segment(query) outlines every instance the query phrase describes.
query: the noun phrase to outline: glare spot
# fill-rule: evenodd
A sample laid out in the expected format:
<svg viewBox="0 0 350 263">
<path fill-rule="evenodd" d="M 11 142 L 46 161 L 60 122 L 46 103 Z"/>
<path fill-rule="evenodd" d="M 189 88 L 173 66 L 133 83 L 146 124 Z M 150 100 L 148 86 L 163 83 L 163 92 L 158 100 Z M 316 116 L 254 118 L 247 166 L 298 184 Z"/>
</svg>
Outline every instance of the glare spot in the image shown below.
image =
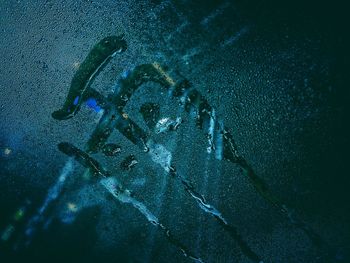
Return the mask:
<svg viewBox="0 0 350 263">
<path fill-rule="evenodd" d="M 74 69 L 78 69 L 80 66 L 80 62 L 76 61 L 75 61 L 72 66 L 73 66 Z"/>
<path fill-rule="evenodd" d="M 22 208 L 18 210 L 17 210 L 14 216 L 14 220 L 17 221 L 18 221 L 23 218 L 24 214 L 24 210 Z"/>
<path fill-rule="evenodd" d="M 69 202 L 68 204 L 67 202 L 67 207 L 69 211 L 73 212 L 77 212 L 78 210 L 78 208 L 76 204 L 74 203 Z"/>
<path fill-rule="evenodd" d="M 12 151 L 10 148 L 5 148 L 4 151 L 5 156 L 6 155 L 10 155 Z"/>
<path fill-rule="evenodd" d="M 88 98 L 86 102 L 86 105 L 90 108 L 97 112 L 99 112 L 103 109 L 97 104 L 99 103 L 95 100 L 97 99 L 92 98 Z"/>
<path fill-rule="evenodd" d="M 73 105 L 77 105 L 79 101 L 79 96 L 77 96 L 74 101 L 73 104 Z"/>
</svg>

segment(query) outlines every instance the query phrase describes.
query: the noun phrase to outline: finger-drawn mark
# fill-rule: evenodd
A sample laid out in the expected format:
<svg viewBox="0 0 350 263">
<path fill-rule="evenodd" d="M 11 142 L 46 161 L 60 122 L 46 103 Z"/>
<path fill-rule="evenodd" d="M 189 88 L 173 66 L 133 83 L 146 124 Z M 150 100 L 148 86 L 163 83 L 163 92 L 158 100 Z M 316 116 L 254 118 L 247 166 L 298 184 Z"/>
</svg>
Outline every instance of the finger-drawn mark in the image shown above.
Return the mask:
<svg viewBox="0 0 350 263">
<path fill-rule="evenodd" d="M 92 82 L 95 77 L 110 60 L 112 58 L 118 53 L 121 53 L 125 51 L 127 47 L 126 41 L 123 38 L 123 36 L 110 36 L 103 39 L 92 48 L 92 49 L 77 71 L 72 80 L 69 92 L 65 103 L 61 109 L 52 113 L 52 117 L 59 120 L 67 119 L 73 117 L 79 109 L 81 104 L 83 100 L 87 99 L 87 91 L 89 86 Z"/>
<path fill-rule="evenodd" d="M 99 70 L 101 65 L 105 63 L 104 59 L 99 65 L 95 64 L 93 72 L 78 85 L 72 85 L 63 108 L 53 114 L 54 118 L 61 120 L 72 117 L 78 110 L 81 103 L 89 98 L 94 98 L 92 105 L 103 109 L 103 115 L 87 144 L 87 153 L 71 150 L 70 146 L 61 145 L 61 150 L 67 154 L 74 157 L 82 164 L 93 170 L 103 172 L 88 154 L 103 151 L 107 140 L 115 128 L 128 139 L 149 155 L 154 162 L 159 164 L 168 174 L 180 181 L 186 191 L 196 202 L 201 209 L 214 217 L 239 245 L 242 251 L 247 257 L 256 262 L 261 262 L 260 257 L 252 251 L 233 225 L 229 224 L 220 211 L 206 201 L 203 195 L 197 192 L 190 180 L 183 175 L 178 173 L 172 161 L 172 154 L 163 146 L 153 141 L 146 132 L 130 119 L 124 108 L 137 89 L 143 84 L 149 82 L 157 83 L 169 91 L 172 97 L 178 100 L 185 110 L 195 121 L 198 128 L 205 131 L 208 141 L 207 154 L 215 153 L 215 157 L 219 160 L 223 159 L 236 164 L 242 169 L 244 175 L 248 177 L 251 183 L 259 194 L 268 202 L 275 207 L 288 218 L 289 222 L 305 232 L 316 246 L 328 248 L 318 235 L 292 212 L 282 201 L 270 191 L 267 185 L 254 171 L 245 159 L 239 154 L 237 146 L 231 133 L 216 116 L 215 110 L 202 95 L 199 91 L 195 89 L 187 79 L 174 80 L 158 63 L 146 64 L 137 66 L 122 76 L 114 88 L 114 92 L 107 99 L 89 86 L 94 74 Z M 168 122 L 161 119 L 156 121 L 159 116 L 157 105 L 143 105 L 140 110 L 148 127 L 155 127 Z M 117 51 L 121 52 L 126 49 L 126 45 L 120 37 Z M 134 203 L 134 207 L 143 210 L 142 206 Z M 109 58 L 107 52 L 101 57 Z M 178 123 L 171 127 L 178 127 Z M 106 176 L 108 174 L 100 174 Z"/>
</svg>

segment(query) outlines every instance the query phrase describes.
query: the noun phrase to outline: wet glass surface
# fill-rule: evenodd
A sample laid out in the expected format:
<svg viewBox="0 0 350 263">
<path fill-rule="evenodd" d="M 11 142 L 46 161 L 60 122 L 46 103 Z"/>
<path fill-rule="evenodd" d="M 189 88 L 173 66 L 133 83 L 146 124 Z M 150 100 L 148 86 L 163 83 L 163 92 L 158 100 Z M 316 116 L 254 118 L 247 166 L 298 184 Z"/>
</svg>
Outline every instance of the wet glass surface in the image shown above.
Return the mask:
<svg viewBox="0 0 350 263">
<path fill-rule="evenodd" d="M 0 5 L 1 46 L 0 117 L 0 262 L 294 262 L 348 262 L 350 242 L 348 194 L 349 101 L 344 10 L 338 4 L 312 1 L 308 4 L 296 2 L 282 4 L 274 1 L 121 1 L 3 1 Z"/>
</svg>

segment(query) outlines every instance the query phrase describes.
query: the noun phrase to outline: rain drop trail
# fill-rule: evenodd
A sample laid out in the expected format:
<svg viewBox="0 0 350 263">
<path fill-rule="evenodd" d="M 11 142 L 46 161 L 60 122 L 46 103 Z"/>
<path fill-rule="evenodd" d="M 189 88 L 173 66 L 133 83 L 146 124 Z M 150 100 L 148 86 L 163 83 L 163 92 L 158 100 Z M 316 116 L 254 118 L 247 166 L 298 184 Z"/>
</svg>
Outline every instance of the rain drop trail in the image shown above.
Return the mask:
<svg viewBox="0 0 350 263">
<path fill-rule="evenodd" d="M 73 117 L 78 111 L 82 102 L 88 100 L 94 92 L 97 100 L 93 104 L 94 108 L 101 100 L 103 105 L 98 109 L 103 108 L 105 113 L 89 142 L 89 152 L 96 152 L 101 150 L 114 127 L 135 144 L 141 147 L 147 152 L 149 150 L 146 144 L 147 136 L 137 125 L 128 119 L 128 115 L 122 111 L 134 92 L 144 83 L 150 81 L 155 82 L 168 89 L 174 88 L 172 94 L 174 98 L 178 98 L 188 113 L 195 114 L 196 122 L 201 129 L 209 123 L 211 127 L 218 125 L 217 121 L 212 125 L 212 118 L 214 110 L 200 93 L 192 87 L 187 79 L 177 82 L 166 73 L 158 63 L 140 65 L 136 67 L 117 83 L 116 92 L 106 100 L 96 91 L 90 89 L 90 85 L 94 78 L 113 56 L 126 50 L 126 41 L 121 37 L 107 37 L 97 44 L 91 51 L 73 78 L 67 98 L 61 110 L 55 111 L 52 115 L 55 119 L 62 120 Z M 327 247 L 318 235 L 300 219 L 292 213 L 290 209 L 269 190 L 266 184 L 254 171 L 244 158 L 240 156 L 233 138 L 225 126 L 222 131 L 222 158 L 240 166 L 259 194 L 288 218 L 293 225 L 303 230 L 318 248 Z M 203 197 L 195 191 L 193 187 L 186 179 L 176 173 L 173 165 L 165 168 L 182 182 L 186 190 L 197 202 L 204 211 L 212 214 L 236 240 L 240 238 L 236 230 L 229 226 L 219 211 L 207 203 Z M 211 147 L 215 147 L 214 138 L 209 138 Z M 93 164 L 90 159 L 84 158 L 78 160 Z"/>
<path fill-rule="evenodd" d="M 88 152 L 97 152 L 102 150 L 106 141 L 115 128 L 133 143 L 150 154 L 153 161 L 161 165 L 165 171 L 175 178 L 179 179 L 185 190 L 196 202 L 201 209 L 215 218 L 239 245 L 246 256 L 256 262 L 260 261 L 259 257 L 253 252 L 243 240 L 235 227 L 229 225 L 226 220 L 216 208 L 208 203 L 202 195 L 197 192 L 189 180 L 175 172 L 175 168 L 171 163 L 171 153 L 163 155 L 166 150 L 164 146 L 155 143 L 148 139 L 148 134 L 144 131 L 123 112 L 123 109 L 134 93 L 143 83 L 150 81 L 157 83 L 164 87 L 169 88 L 175 85 L 175 81 L 161 68 L 159 64 L 155 63 L 151 64 L 146 64 L 137 66 L 124 77 L 119 80 L 115 88 L 116 92 L 108 98 L 111 103 L 104 102 L 105 106 L 104 113 L 99 123 L 88 142 Z M 208 122 L 210 133 L 214 132 L 212 109 L 206 101 L 202 103 L 200 94 L 195 89 L 188 92 L 184 90 L 187 97 L 182 100 L 187 111 L 191 111 L 193 107 L 191 106 L 193 101 L 200 102 L 199 107 L 197 125 L 204 126 Z M 180 86 L 176 86 L 172 96 L 179 96 L 179 87 L 182 90 L 182 82 Z M 74 157 L 84 165 L 86 160 L 91 164 L 88 158 Z M 99 98 L 103 104 L 103 100 L 100 95 Z M 210 142 L 212 145 L 212 138 Z"/>
<path fill-rule="evenodd" d="M 215 120 L 215 125 L 220 131 L 216 140 L 218 142 L 215 156 L 219 160 L 224 159 L 240 166 L 245 176 L 247 176 L 249 180 L 256 190 L 258 194 L 274 207 L 287 218 L 290 224 L 302 230 L 319 250 L 323 253 L 325 258 L 334 258 L 335 252 L 313 229 L 300 219 L 298 215 L 275 195 L 272 192 L 268 187 L 264 180 L 259 177 L 245 159 L 239 154 L 237 146 L 232 135 L 228 130 L 219 120 Z M 183 104 L 186 111 L 191 115 L 192 112 L 197 112 L 195 119 L 199 128 L 203 129 L 208 126 L 212 119 L 212 113 L 214 110 L 208 103 L 206 99 L 195 89 L 191 85 L 189 81 L 183 80 L 177 84 L 173 94 Z"/>
<path fill-rule="evenodd" d="M 213 108 L 208 103 L 205 99 L 196 89 L 192 88 L 190 82 L 185 79 L 176 83 L 161 67 L 157 62 L 152 64 L 146 64 L 137 66 L 117 83 L 116 92 L 109 99 L 111 103 L 106 103 L 98 92 L 90 89 L 87 83 L 77 88 L 72 85 L 65 104 L 67 111 L 61 117 L 62 110 L 54 113 L 53 117 L 57 119 L 63 119 L 71 117 L 77 112 L 80 99 L 84 93 L 89 94 L 94 92 L 98 96 L 97 100 L 104 101 L 106 111 L 89 142 L 89 152 L 95 152 L 101 149 L 112 131 L 114 126 L 132 142 L 137 145 L 148 151 L 146 144 L 147 136 L 136 124 L 129 120 L 123 109 L 134 92 L 144 83 L 150 81 L 155 82 L 168 89 L 174 86 L 173 97 L 178 98 L 180 102 L 184 105 L 185 110 L 191 114 L 196 113 L 195 117 L 197 124 L 201 129 L 212 121 Z M 259 194 L 286 216 L 293 225 L 303 230 L 318 247 L 323 243 L 317 234 L 309 227 L 290 212 L 291 210 L 276 197 L 268 188 L 264 181 L 256 175 L 245 159 L 240 156 L 235 143 L 231 134 L 224 128 L 222 132 L 223 138 L 223 158 L 240 166 Z M 191 187 L 186 186 L 186 180 L 181 180 L 183 184 L 192 197 L 196 199 L 201 208 L 208 212 L 213 213 L 221 222 L 223 226 L 227 225 L 226 221 L 222 218 L 221 214 L 210 206 L 204 205 L 201 197 L 190 191 Z M 88 79 L 88 83 L 94 78 L 91 74 Z M 73 101 L 74 111 L 69 110 Z M 78 103 L 74 103 L 78 95 Z M 72 97 L 73 93 L 79 93 Z M 210 138 L 211 143 L 214 138 Z M 215 120 L 214 126 L 217 125 Z M 119 51 L 123 51 L 122 47 Z M 99 67 L 95 70 L 99 71 Z M 123 118 L 119 118 L 120 114 Z"/>
<path fill-rule="evenodd" d="M 136 145 L 140 145 L 142 141 L 141 148 L 146 140 L 146 147 L 151 155 L 152 160 L 160 164 L 167 173 L 171 174 L 174 178 L 178 178 L 184 187 L 186 192 L 192 197 L 203 211 L 212 215 L 239 245 L 246 256 L 257 263 L 262 260 L 249 247 L 238 233 L 236 228 L 228 224 L 226 220 L 216 208 L 208 203 L 202 195 L 197 192 L 189 180 L 176 172 L 175 168 L 171 163 L 171 153 L 165 153 L 166 149 L 161 145 L 155 143 L 151 140 L 147 141 L 147 134 L 132 121 L 128 118 L 118 117 L 117 122 L 116 129 Z M 175 84 L 175 81 L 163 71 L 159 64 L 154 63 L 137 66 L 128 76 L 120 81 L 118 91 L 113 97 L 114 102 L 118 109 L 119 113 L 123 113 L 123 109 L 133 94 L 144 82 L 151 81 L 156 82 L 167 88 Z M 212 109 L 206 101 L 202 102 L 200 94 L 196 90 L 192 90 L 186 93 L 186 89 L 183 90 L 188 97 L 183 99 L 187 111 L 191 111 L 191 106 L 188 102 L 196 101 L 200 103 L 199 106 L 197 125 L 204 126 L 207 121 L 209 124 L 209 135 L 214 133 L 215 121 L 215 113 L 212 115 Z M 177 96 L 182 95 L 182 85 L 175 87 L 173 96 Z M 212 143 L 213 139 L 210 139 L 210 149 L 213 147 Z"/>
<path fill-rule="evenodd" d="M 105 38 L 95 45 L 79 68 L 78 72 L 74 75 L 68 95 L 62 108 L 52 113 L 52 117 L 58 120 L 64 120 L 73 117 L 79 110 L 82 102 L 87 101 L 88 105 L 97 111 L 101 111 L 102 106 L 104 111 L 99 124 L 87 144 L 88 152 L 94 152 L 101 151 L 105 146 L 106 141 L 115 126 L 120 126 L 115 122 L 121 118 L 116 118 L 116 108 L 109 103 L 104 103 L 105 101 L 102 96 L 90 88 L 91 83 L 100 71 L 109 61 L 113 57 L 118 53 L 125 51 L 127 46 L 125 41 L 122 36 L 118 37 L 113 36 Z M 74 157 L 78 162 L 98 175 L 105 177 L 110 174 L 102 168 L 97 161 L 92 158 L 86 153 L 76 148 L 72 145 L 68 143 L 62 143 L 58 145 L 60 150 L 69 156 Z M 123 128 L 125 133 L 132 142 L 138 145 L 144 146 L 144 149 L 147 150 L 144 138 L 140 129 L 135 125 L 129 125 Z M 193 259 L 197 262 L 203 262 L 198 258 L 192 256 L 184 246 L 173 238 L 168 229 L 157 222 L 147 217 L 152 222 L 160 227 L 166 234 L 168 240 L 179 247 L 184 255 Z M 151 215 L 140 202 L 130 198 L 124 200 L 129 200 L 140 212 L 147 216 Z M 127 96 L 121 96 L 117 99 L 125 105 L 128 101 Z M 123 85 L 125 83 L 124 79 L 120 79 Z M 99 106 L 99 102 L 105 105 Z M 122 103 L 117 103 L 118 107 Z M 119 192 L 123 189 L 117 189 Z M 121 115 L 125 118 L 128 116 Z M 123 122 L 118 123 L 123 125 Z M 159 80 L 163 81 L 161 77 Z"/>
<path fill-rule="evenodd" d="M 140 106 L 140 112 L 142 116 L 144 121 L 150 130 L 154 131 L 157 123 L 160 118 L 160 105 L 156 103 L 146 103 Z M 167 188 L 168 184 L 168 180 L 169 178 L 167 172 L 159 174 L 160 179 L 160 183 L 159 190 L 155 196 L 155 200 L 157 200 L 157 203 L 154 212 L 156 216 L 161 214 L 164 204 L 165 196 L 165 192 Z M 151 262 L 151 260 L 153 250 L 156 231 L 155 232 L 155 228 L 149 235 L 148 243 L 150 248 L 145 258 L 145 262 Z M 176 145 L 177 133 L 171 133 L 168 142 L 172 145 Z M 170 93 L 166 98 L 165 105 L 169 105 L 171 103 L 170 99 Z M 170 225 L 174 223 L 172 219 L 169 223 Z M 178 114 L 179 116 L 179 111 Z"/>
<path fill-rule="evenodd" d="M 117 106 L 118 111 L 122 113 L 124 107 L 134 92 L 144 83 L 148 81 L 152 81 L 158 83 L 166 89 L 172 89 L 172 97 L 177 98 L 187 112 L 195 118 L 197 126 L 201 129 L 205 127 L 209 127 L 209 137 L 210 135 L 210 127 L 219 127 L 220 131 L 220 135 L 217 139 L 219 148 L 215 155 L 219 160 L 224 159 L 240 166 L 258 193 L 268 202 L 275 207 L 288 219 L 291 224 L 300 229 L 307 235 L 316 247 L 323 251 L 329 251 L 325 253 L 334 255 L 327 243 L 322 240 L 320 236 L 295 215 L 278 197 L 273 194 L 266 184 L 254 171 L 244 158 L 239 154 L 237 145 L 236 145 L 232 135 L 228 131 L 218 120 L 214 120 L 214 109 L 200 93 L 192 87 L 191 83 L 186 79 L 176 82 L 166 73 L 158 63 L 137 66 L 128 76 L 120 82 L 118 91 L 114 96 L 114 102 Z M 139 129 L 134 137 L 143 136 L 142 141 L 145 141 L 144 133 Z M 117 129 L 128 138 L 127 134 L 117 124 Z M 201 205 L 201 198 L 191 194 L 191 196 L 197 200 Z M 222 225 L 226 225 L 224 220 L 217 216 L 221 221 Z M 208 211 L 212 211 L 210 208 L 201 206 Z M 237 236 L 232 229 L 232 237 Z M 131 123 L 132 128 L 137 125 Z M 231 229 L 226 226 L 225 230 Z M 210 143 L 215 139 L 212 137 Z M 185 186 L 185 181 L 182 181 Z"/>
<path fill-rule="evenodd" d="M 198 263 L 204 262 L 199 258 L 195 256 L 179 241 L 172 235 L 169 229 L 159 222 L 159 219 L 153 214 L 149 210 L 144 204 L 131 196 L 128 190 L 121 191 L 119 184 L 115 178 L 109 178 L 101 181 L 102 184 L 116 199 L 122 203 L 126 203 L 130 204 L 135 208 L 142 214 L 143 214 L 148 221 L 155 226 L 160 230 L 161 230 L 166 237 L 169 242 L 175 246 L 182 252 L 184 256 L 189 258 Z"/>
<path fill-rule="evenodd" d="M 237 229 L 233 226 L 228 223 L 219 210 L 218 210 L 213 206 L 209 204 L 201 194 L 196 191 L 194 187 L 190 181 L 180 174 L 176 172 L 174 165 L 171 165 L 171 153 L 167 151 L 163 145 L 157 144 L 150 139 L 146 144 L 149 151 L 148 152 L 154 162 L 159 164 L 163 169 L 173 177 L 179 179 L 185 190 L 196 202 L 201 209 L 205 212 L 213 216 L 223 227 L 238 244 L 245 255 L 256 263 L 261 261 L 260 257 L 253 252 L 239 234 Z M 128 136 L 123 129 L 119 129 L 117 128 L 120 132 L 128 138 Z M 131 120 L 127 119 L 123 119 L 124 122 L 131 122 Z M 133 125 L 137 125 L 134 122 Z M 136 135 L 132 136 L 136 138 Z"/>
<path fill-rule="evenodd" d="M 93 107 L 96 111 L 100 111 L 102 109 L 96 107 L 97 103 L 102 103 L 104 100 L 100 94 L 89 88 L 94 79 L 103 68 L 117 53 L 121 53 L 125 51 L 127 47 L 126 41 L 123 38 L 123 36 L 110 36 L 103 39 L 94 46 L 73 77 L 68 95 L 62 108 L 52 113 L 52 117 L 59 120 L 63 120 L 73 117 L 78 111 L 82 102 L 87 101 L 89 106 Z M 31 236 L 34 232 L 38 223 L 42 220 L 43 215 L 50 203 L 56 199 L 62 190 L 64 183 L 69 174 L 71 174 L 73 170 L 72 160 L 69 158 L 57 182 L 48 192 L 48 194 L 43 204 L 36 215 L 31 218 L 25 231 L 27 236 Z M 82 156 L 83 160 L 87 162 L 92 161 Z M 69 148 L 66 149 L 69 154 Z M 95 97 L 94 101 L 90 100 Z M 64 144 L 60 146 L 64 148 Z M 93 163 L 89 163 L 93 166 Z"/>
<path fill-rule="evenodd" d="M 170 173 L 174 176 L 178 177 L 182 183 L 185 187 L 186 192 L 190 194 L 195 200 L 201 209 L 207 213 L 211 214 L 234 240 L 236 241 L 244 254 L 246 256 L 255 262 L 262 262 L 261 258 L 253 251 L 251 249 L 239 233 L 237 228 L 229 224 L 219 211 L 213 206 L 208 203 L 202 195 L 197 192 L 191 183 L 183 176 L 178 174 L 172 165 L 170 168 Z"/>
<path fill-rule="evenodd" d="M 103 168 L 98 162 L 98 161 L 91 157 L 85 152 L 77 148 L 69 143 L 61 143 L 59 148 L 63 153 L 67 154 L 72 157 L 77 161 L 83 166 L 88 169 L 92 169 L 96 174 L 104 178 L 100 182 L 116 199 L 122 203 L 130 204 L 135 208 L 152 224 L 162 231 L 165 236 L 169 242 L 175 246 L 182 252 L 184 256 L 192 260 L 197 263 L 204 263 L 201 259 L 193 255 L 186 246 L 176 239 L 171 233 L 169 229 L 159 222 L 159 220 L 142 202 L 138 200 L 133 197 L 130 190 L 126 189 L 118 182 L 116 178 L 112 177 L 107 177 L 111 174 Z"/>
</svg>

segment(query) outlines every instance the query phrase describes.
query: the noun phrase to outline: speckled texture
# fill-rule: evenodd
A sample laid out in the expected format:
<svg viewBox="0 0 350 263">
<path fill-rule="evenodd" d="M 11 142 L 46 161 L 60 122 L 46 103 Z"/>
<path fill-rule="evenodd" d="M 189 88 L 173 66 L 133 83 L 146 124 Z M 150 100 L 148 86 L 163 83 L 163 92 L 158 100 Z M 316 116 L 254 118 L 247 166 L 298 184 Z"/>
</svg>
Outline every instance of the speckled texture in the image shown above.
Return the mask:
<svg viewBox="0 0 350 263">
<path fill-rule="evenodd" d="M 24 246 L 25 232 L 28 222 L 42 205 L 50 188 L 55 184 L 68 158 L 56 148 L 59 142 L 69 142 L 82 149 L 96 126 L 99 114 L 85 107 L 71 120 L 55 121 L 50 114 L 61 107 L 67 94 L 72 77 L 93 46 L 105 36 L 123 34 L 128 46 L 127 52 L 115 57 L 98 76 L 92 86 L 106 96 L 123 73 L 140 64 L 158 62 L 190 80 L 215 109 L 216 114 L 231 131 L 241 154 L 251 165 L 257 174 L 266 181 L 273 193 L 297 212 L 304 221 L 316 231 L 335 253 L 337 260 L 347 262 L 350 248 L 349 209 L 346 201 L 349 183 L 347 173 L 349 137 L 348 115 L 349 105 L 348 79 L 345 73 L 347 57 L 344 32 L 344 11 L 334 3 L 325 4 L 314 1 L 305 5 L 299 1 L 283 5 L 275 1 L 256 1 L 252 4 L 225 1 L 89 1 L 2 1 L 0 5 L 0 56 L 1 60 L 0 77 L 0 233 L 13 221 L 12 216 L 27 198 L 31 202 L 11 241 L 0 243 L 0 262 L 70 262 L 190 262 L 132 206 L 118 202 L 77 163 L 57 198 L 45 212 L 37 232 L 28 246 Z M 217 160 L 206 152 L 207 139 L 187 113 L 156 84 L 148 84 L 137 91 L 125 109 L 130 118 L 170 151 L 178 172 L 188 177 L 205 197 L 222 212 L 228 222 L 235 226 L 249 246 L 266 262 L 296 263 L 326 262 L 320 250 L 307 237 L 261 197 L 236 165 Z M 213 218 L 204 213 L 186 193 L 180 183 L 172 178 L 148 156 L 115 130 L 108 142 L 120 145 L 122 152 L 115 157 L 107 157 L 99 153 L 93 157 L 117 175 L 118 179 L 152 210 L 176 237 L 206 262 L 250 262 L 241 252 L 238 246 Z M 156 134 L 149 130 L 139 111 L 141 106 L 148 102 L 160 104 L 160 117 L 179 118 L 184 120 L 176 131 Z M 132 153 L 139 163 L 130 170 L 120 169 L 120 163 Z"/>
</svg>

